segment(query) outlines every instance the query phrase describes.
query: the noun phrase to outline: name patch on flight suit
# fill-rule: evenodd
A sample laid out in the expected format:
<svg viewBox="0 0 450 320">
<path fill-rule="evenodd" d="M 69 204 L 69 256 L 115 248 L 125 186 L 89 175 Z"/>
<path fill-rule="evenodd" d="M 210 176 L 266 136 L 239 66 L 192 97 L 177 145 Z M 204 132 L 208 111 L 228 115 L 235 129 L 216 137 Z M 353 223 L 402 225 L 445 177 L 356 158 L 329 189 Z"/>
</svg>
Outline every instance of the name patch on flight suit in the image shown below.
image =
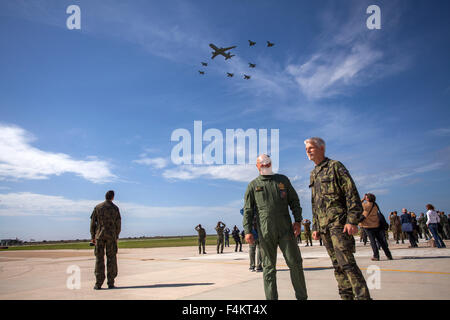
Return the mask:
<svg viewBox="0 0 450 320">
<path fill-rule="evenodd" d="M 263 187 L 259 187 L 257 186 L 255 190 L 257 192 L 263 191 Z"/>
<path fill-rule="evenodd" d="M 280 190 L 280 197 L 283 199 L 285 199 L 287 195 L 284 184 L 280 182 L 278 185 L 278 186 Z"/>
</svg>

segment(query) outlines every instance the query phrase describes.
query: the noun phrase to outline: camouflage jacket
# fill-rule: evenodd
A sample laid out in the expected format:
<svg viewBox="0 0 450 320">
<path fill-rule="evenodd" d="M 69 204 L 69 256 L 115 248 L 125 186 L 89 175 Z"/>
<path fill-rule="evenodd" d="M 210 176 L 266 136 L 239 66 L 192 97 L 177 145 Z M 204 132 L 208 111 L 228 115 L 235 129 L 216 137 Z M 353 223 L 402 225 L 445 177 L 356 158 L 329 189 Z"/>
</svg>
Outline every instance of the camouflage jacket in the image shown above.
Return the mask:
<svg viewBox="0 0 450 320">
<path fill-rule="evenodd" d="M 420 216 L 417 220 L 418 224 L 421 228 L 426 227 L 426 220 L 425 216 Z"/>
<path fill-rule="evenodd" d="M 197 226 L 196 228 L 195 226 L 195 229 L 198 233 L 198 237 L 202 239 L 205 238 L 206 238 L 206 232 L 204 228 L 202 227 Z"/>
<path fill-rule="evenodd" d="M 112 201 L 106 200 L 95 207 L 91 216 L 91 221 L 90 228 L 91 238 L 96 240 L 101 239 L 108 239 L 117 240 L 121 231 L 121 218 L 120 214 L 119 209 Z"/>
<path fill-rule="evenodd" d="M 215 229 L 219 237 L 223 237 L 224 235 L 224 229 L 226 225 L 225 224 L 221 224 L 221 226 L 216 226 L 216 228 Z"/>
<path fill-rule="evenodd" d="M 447 216 L 445 214 L 441 214 L 439 215 L 440 219 L 440 224 L 443 226 L 445 226 L 449 224 L 449 222 Z"/>
<path fill-rule="evenodd" d="M 353 180 L 350 174 L 343 164 L 337 161 L 326 158 L 311 171 L 310 180 L 310 185 L 312 197 L 313 225 L 312 231 L 324 231 L 330 228 L 342 227 L 346 224 L 358 225 L 361 220 L 363 210 L 360 196 Z"/>
<path fill-rule="evenodd" d="M 311 231 L 311 227 L 310 229 L 311 223 L 312 222 L 308 221 L 306 222 L 302 222 L 302 224 L 304 227 L 304 232 L 306 233 L 310 233 Z"/>
</svg>

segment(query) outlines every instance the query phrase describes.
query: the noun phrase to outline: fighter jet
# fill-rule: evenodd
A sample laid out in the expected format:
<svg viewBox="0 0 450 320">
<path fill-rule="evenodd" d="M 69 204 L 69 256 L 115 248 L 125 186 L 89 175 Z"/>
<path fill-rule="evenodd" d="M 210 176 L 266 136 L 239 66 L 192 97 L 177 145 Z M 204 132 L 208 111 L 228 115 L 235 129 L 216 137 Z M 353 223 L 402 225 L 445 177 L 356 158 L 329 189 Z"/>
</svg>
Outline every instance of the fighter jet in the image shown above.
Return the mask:
<svg viewBox="0 0 450 320">
<path fill-rule="evenodd" d="M 235 75 L 232 73 L 228 73 L 227 71 L 227 75 L 228 77 L 232 77 Z"/>
<path fill-rule="evenodd" d="M 204 75 L 206 73 L 203 71 L 199 71 L 201 70 L 198 71 L 200 75 Z"/>
<path fill-rule="evenodd" d="M 203 66 L 207 66 L 208 64 L 204 62 L 201 62 L 201 63 Z"/>
<path fill-rule="evenodd" d="M 217 55 L 221 55 L 225 57 L 225 60 L 229 59 L 233 56 L 235 56 L 229 53 L 225 52 L 227 51 L 237 47 L 235 46 L 233 46 L 225 48 L 219 48 L 213 44 L 212 43 L 208 45 L 213 49 L 211 60 L 212 59 L 214 59 Z"/>
<path fill-rule="evenodd" d="M 248 40 L 249 42 L 249 46 L 253 46 L 257 43 L 250 40 Z"/>
<path fill-rule="evenodd" d="M 248 75 L 246 75 L 244 73 L 244 79 L 248 80 L 249 79 L 252 77 Z"/>
<path fill-rule="evenodd" d="M 251 68 L 255 68 L 256 66 L 256 64 L 249 63 L 249 67 Z"/>
<path fill-rule="evenodd" d="M 269 41 L 267 41 L 267 47 L 271 47 L 274 46 L 274 43 L 272 43 Z"/>
</svg>

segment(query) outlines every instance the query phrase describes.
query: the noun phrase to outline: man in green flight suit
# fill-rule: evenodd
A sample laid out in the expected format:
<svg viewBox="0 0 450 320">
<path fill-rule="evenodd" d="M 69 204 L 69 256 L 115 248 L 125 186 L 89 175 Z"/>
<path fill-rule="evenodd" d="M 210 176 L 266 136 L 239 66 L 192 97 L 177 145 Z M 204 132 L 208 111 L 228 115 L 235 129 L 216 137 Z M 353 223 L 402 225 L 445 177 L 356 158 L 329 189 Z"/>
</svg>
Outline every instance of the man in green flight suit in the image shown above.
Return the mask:
<svg viewBox="0 0 450 320">
<path fill-rule="evenodd" d="M 358 191 L 349 173 L 342 163 L 325 157 L 325 141 L 320 138 L 315 137 L 305 140 L 306 152 L 309 159 L 315 163 L 315 168 L 311 171 L 310 180 L 310 185 L 312 196 L 313 226 L 313 239 L 317 240 L 321 237 L 334 266 L 340 296 L 344 300 L 361 300 L 370 299 L 370 293 L 362 273 L 357 265 L 353 254 L 355 250 L 355 241 L 353 235 L 358 232 L 358 224 L 361 220 L 363 210 Z"/>
<path fill-rule="evenodd" d="M 219 254 L 219 247 L 221 248 L 220 253 L 223 253 L 224 245 L 224 229 L 226 225 L 222 222 L 220 220 L 215 228 L 215 229 L 217 233 L 217 254 Z"/>
<path fill-rule="evenodd" d="M 307 300 L 307 293 L 300 251 L 295 239 L 301 231 L 302 211 L 297 193 L 286 176 L 272 173 L 271 160 L 269 156 L 262 154 L 257 159 L 257 167 L 260 173 L 258 177 L 249 183 L 245 195 L 245 199 L 243 223 L 246 242 L 252 245 L 255 241 L 252 232 L 254 215 L 256 214 L 256 224 L 262 255 L 264 288 L 266 299 L 271 300 L 278 300 L 276 277 L 277 246 L 280 247 L 290 271 L 291 281 L 295 291 L 296 298 L 300 300 Z M 295 219 L 293 225 L 289 213 L 289 206 Z"/>
<path fill-rule="evenodd" d="M 117 243 L 121 228 L 121 218 L 119 208 L 112 202 L 114 199 L 114 191 L 110 190 L 105 195 L 106 200 L 95 207 L 91 216 L 90 230 L 92 242 L 95 246 L 95 252 L 96 260 L 95 269 L 96 283 L 93 289 L 100 290 L 105 278 L 105 265 L 104 260 L 105 250 L 106 248 L 107 266 L 107 284 L 110 289 L 115 288 L 114 283 L 115 278 L 118 272 L 116 255 L 117 253 Z"/>
</svg>

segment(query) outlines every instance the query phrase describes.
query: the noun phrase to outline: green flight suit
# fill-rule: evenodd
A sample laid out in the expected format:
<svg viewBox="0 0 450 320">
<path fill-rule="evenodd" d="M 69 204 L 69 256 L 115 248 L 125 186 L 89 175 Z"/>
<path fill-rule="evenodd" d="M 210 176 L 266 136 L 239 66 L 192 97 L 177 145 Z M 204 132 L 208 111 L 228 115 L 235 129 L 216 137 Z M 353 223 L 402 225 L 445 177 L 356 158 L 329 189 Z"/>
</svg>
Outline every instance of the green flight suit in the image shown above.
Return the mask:
<svg viewBox="0 0 450 320">
<path fill-rule="evenodd" d="M 245 199 L 243 223 L 245 234 L 250 234 L 253 226 L 254 212 L 253 208 L 256 208 L 256 224 L 263 262 L 263 276 L 266 299 L 270 300 L 274 300 L 278 299 L 276 276 L 277 246 L 279 246 L 290 270 L 291 281 L 295 291 L 296 298 L 302 300 L 307 298 L 307 294 L 305 281 L 302 264 L 302 258 L 293 231 L 292 222 L 289 213 L 289 206 L 291 210 L 296 222 L 302 222 L 302 211 L 297 193 L 286 176 L 278 174 L 270 175 L 260 176 L 250 182 L 245 194 Z"/>
<path fill-rule="evenodd" d="M 355 242 L 354 237 L 343 231 L 345 224 L 351 224 L 357 226 L 361 219 L 363 210 L 359 194 L 353 180 L 344 165 L 338 161 L 325 158 L 321 163 L 315 166 L 310 175 L 310 185 L 312 196 L 313 226 L 313 231 L 318 231 L 330 257 L 335 271 L 335 276 L 338 283 L 338 287 L 341 298 L 346 300 L 361 299 L 370 299 L 369 290 L 363 275 L 357 265 L 353 254 L 355 251 Z"/>
</svg>

